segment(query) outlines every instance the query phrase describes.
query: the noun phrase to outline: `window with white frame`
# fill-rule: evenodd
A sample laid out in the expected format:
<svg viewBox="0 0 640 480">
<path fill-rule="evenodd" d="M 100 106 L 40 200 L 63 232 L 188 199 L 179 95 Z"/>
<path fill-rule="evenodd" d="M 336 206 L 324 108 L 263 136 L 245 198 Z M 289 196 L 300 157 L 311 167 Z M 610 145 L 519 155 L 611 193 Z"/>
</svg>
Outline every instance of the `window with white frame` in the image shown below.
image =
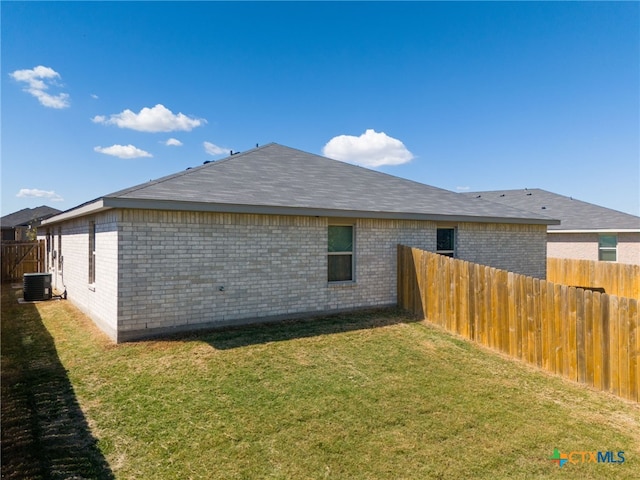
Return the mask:
<svg viewBox="0 0 640 480">
<path fill-rule="evenodd" d="M 57 252 L 58 258 L 58 270 L 62 270 L 63 265 L 62 248 L 62 231 L 60 226 L 58 229 L 58 254 Z"/>
<path fill-rule="evenodd" d="M 95 222 L 91 221 L 89 224 L 89 234 L 88 263 L 89 267 L 88 274 L 88 284 L 95 284 L 95 273 L 96 252 L 95 245 L 96 227 Z"/>
<path fill-rule="evenodd" d="M 47 227 L 46 234 L 46 271 L 50 270 L 51 257 L 52 247 L 51 245 L 52 241 L 51 230 Z"/>
<path fill-rule="evenodd" d="M 455 257 L 455 228 L 451 227 L 447 227 L 445 228 L 437 228 L 437 238 L 436 253 L 447 256 L 451 257 Z"/>
<path fill-rule="evenodd" d="M 613 234 L 600 234 L 599 237 L 599 248 L 598 259 L 601 261 L 610 261 L 614 262 L 617 261 L 617 235 Z"/>
<path fill-rule="evenodd" d="M 329 225 L 328 230 L 328 282 L 345 282 L 354 280 L 354 225 Z"/>
</svg>

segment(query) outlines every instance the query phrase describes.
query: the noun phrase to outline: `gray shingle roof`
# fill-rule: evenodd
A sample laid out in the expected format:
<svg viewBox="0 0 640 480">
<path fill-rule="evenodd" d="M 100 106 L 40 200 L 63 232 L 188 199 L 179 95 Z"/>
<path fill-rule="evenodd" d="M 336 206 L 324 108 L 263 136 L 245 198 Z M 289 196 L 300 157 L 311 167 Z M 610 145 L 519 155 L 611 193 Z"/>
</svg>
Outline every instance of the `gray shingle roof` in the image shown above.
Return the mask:
<svg viewBox="0 0 640 480">
<path fill-rule="evenodd" d="M 478 199 L 468 198 L 452 192 L 272 143 L 252 150 L 107 195 L 98 199 L 105 207 L 151 208 L 254 213 L 272 213 L 373 218 L 418 219 L 545 224 L 554 223 L 549 217 Z M 76 208 L 87 208 L 87 204 Z"/>
<path fill-rule="evenodd" d="M 561 220 L 561 224 L 549 226 L 549 230 L 597 230 L 601 229 L 614 230 L 640 229 L 640 217 L 582 201 L 540 189 L 521 189 L 517 190 L 506 190 L 471 192 L 466 192 L 462 195 L 466 197 L 485 199 L 489 201 L 512 206 L 516 208 L 533 212 L 544 212 L 544 214 Z"/>
<path fill-rule="evenodd" d="M 33 208 L 26 208 L 4 216 L 0 220 L 1 226 L 5 228 L 9 227 L 12 228 L 19 226 L 26 226 L 33 222 L 37 222 L 44 219 L 48 218 L 61 212 L 60 210 L 47 206 L 40 206 Z"/>
</svg>

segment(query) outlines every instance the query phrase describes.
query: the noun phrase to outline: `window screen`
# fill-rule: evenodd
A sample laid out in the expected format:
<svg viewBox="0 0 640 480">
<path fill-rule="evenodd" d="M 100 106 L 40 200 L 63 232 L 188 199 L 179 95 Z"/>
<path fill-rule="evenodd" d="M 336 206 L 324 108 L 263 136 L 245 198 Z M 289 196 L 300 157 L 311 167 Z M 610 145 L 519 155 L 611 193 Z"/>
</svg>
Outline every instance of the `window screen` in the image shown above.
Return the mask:
<svg viewBox="0 0 640 480">
<path fill-rule="evenodd" d="M 336 226 L 328 226 L 328 282 L 353 281 L 353 226 Z"/>
</svg>

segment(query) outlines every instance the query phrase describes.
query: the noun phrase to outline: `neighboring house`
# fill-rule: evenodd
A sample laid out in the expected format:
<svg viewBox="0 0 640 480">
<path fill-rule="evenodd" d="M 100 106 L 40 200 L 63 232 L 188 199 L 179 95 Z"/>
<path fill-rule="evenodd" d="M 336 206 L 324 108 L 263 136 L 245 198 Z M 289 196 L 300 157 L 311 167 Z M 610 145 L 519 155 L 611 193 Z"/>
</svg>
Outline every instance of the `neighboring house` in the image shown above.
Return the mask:
<svg viewBox="0 0 640 480">
<path fill-rule="evenodd" d="M 640 264 L 640 217 L 618 211 L 539 189 L 522 189 L 518 190 L 510 190 L 471 192 L 463 194 L 470 197 L 484 199 L 535 213 L 540 213 L 561 220 L 560 225 L 549 225 L 548 231 L 547 256 L 552 257 L 608 261 L 632 264 Z"/>
<path fill-rule="evenodd" d="M 33 230 L 34 234 L 32 240 L 35 239 L 35 232 L 41 221 L 61 212 L 60 210 L 46 206 L 41 206 L 34 208 L 26 208 L 16 212 L 3 216 L 0 220 L 2 235 L 2 241 L 26 241 L 30 239 L 29 231 Z"/>
<path fill-rule="evenodd" d="M 455 193 L 275 144 L 271 144 L 92 200 L 44 222 L 54 287 L 62 291 L 117 342 L 188 330 L 396 304 L 397 244 L 409 245 L 539 277 L 546 276 L 546 226 L 557 222 L 547 217 L 480 200 L 466 198 Z"/>
</svg>

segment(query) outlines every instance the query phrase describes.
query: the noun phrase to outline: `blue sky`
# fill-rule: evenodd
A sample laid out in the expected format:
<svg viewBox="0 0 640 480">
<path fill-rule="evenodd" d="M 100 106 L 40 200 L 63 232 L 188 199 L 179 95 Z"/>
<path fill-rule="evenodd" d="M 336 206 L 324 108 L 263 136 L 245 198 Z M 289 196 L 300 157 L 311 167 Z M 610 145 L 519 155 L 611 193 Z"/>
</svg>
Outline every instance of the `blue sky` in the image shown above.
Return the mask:
<svg viewBox="0 0 640 480">
<path fill-rule="evenodd" d="M 243 151 L 270 141 L 374 168 L 384 172 L 455 191 L 541 188 L 640 216 L 640 4 L 636 2 L 448 3 L 392 3 L 194 2 L 33 3 L 1 2 L 2 214 L 45 204 L 64 210 L 105 194 L 226 156 L 229 150 Z"/>
</svg>

